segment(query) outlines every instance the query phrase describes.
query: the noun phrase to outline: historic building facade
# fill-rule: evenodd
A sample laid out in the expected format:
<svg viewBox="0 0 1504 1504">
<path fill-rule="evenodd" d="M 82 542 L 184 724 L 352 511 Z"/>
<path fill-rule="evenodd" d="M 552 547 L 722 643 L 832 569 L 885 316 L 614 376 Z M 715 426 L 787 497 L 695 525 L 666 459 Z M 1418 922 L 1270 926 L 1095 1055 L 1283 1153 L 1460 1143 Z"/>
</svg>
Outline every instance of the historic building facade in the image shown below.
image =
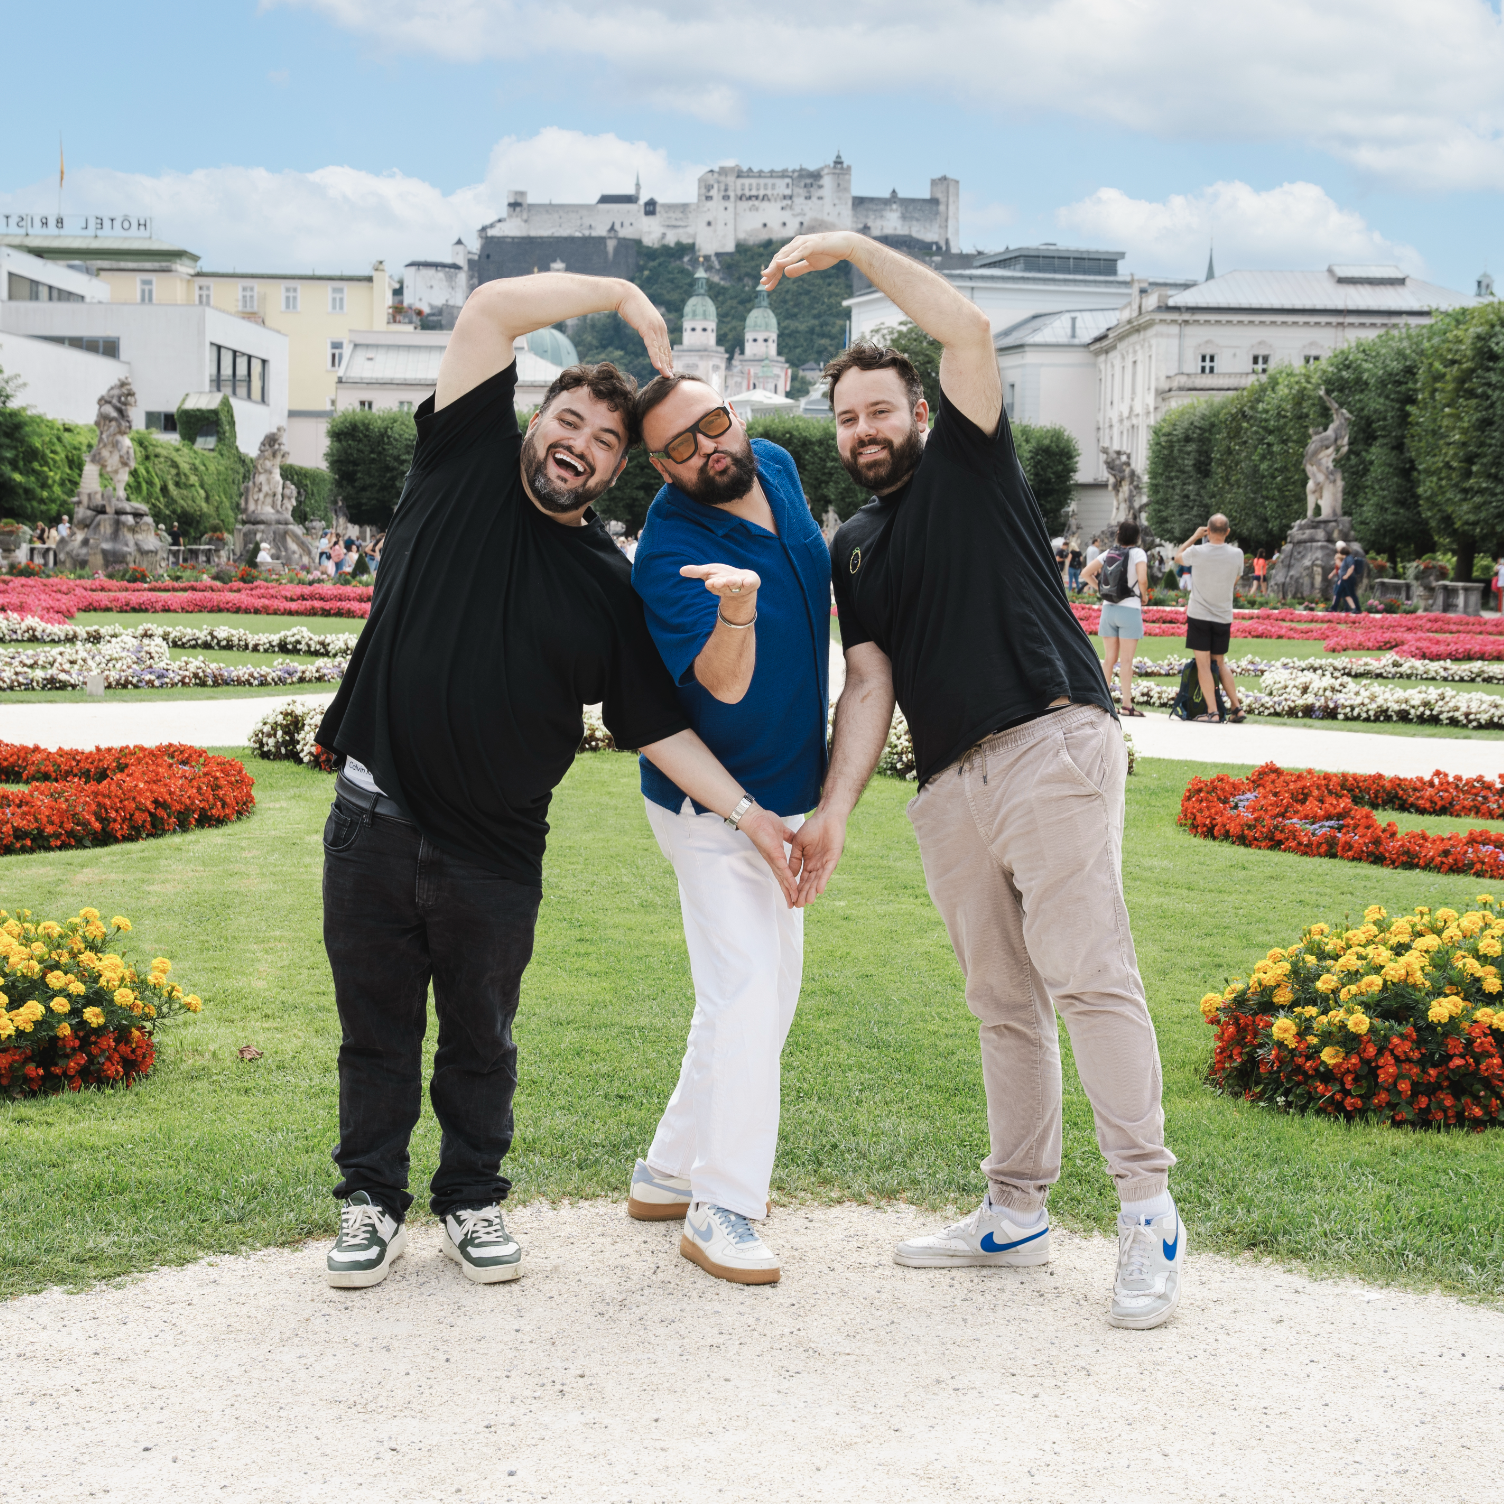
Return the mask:
<svg viewBox="0 0 1504 1504">
<path fill-rule="evenodd" d="M 734 356 L 730 365 L 726 389 L 730 394 L 760 391 L 785 396 L 792 380 L 788 361 L 778 356 L 778 323 L 765 290 L 759 288 L 754 306 L 749 312 L 744 325 L 744 343 Z"/>
</svg>

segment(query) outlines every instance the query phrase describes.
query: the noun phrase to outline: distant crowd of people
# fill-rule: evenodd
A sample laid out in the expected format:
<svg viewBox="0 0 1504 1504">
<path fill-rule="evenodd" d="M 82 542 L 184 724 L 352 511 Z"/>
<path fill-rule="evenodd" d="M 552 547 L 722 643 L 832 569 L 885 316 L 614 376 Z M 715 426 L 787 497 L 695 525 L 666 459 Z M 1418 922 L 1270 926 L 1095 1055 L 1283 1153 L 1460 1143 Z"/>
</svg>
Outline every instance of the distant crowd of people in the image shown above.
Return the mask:
<svg viewBox="0 0 1504 1504">
<path fill-rule="evenodd" d="M 352 577 L 368 575 L 374 580 L 379 567 L 381 550 L 387 535 L 383 532 L 373 542 L 365 543 L 352 536 L 341 537 L 337 529 L 326 529 L 321 537 L 318 548 L 318 571 L 331 579 L 343 575 Z"/>
</svg>

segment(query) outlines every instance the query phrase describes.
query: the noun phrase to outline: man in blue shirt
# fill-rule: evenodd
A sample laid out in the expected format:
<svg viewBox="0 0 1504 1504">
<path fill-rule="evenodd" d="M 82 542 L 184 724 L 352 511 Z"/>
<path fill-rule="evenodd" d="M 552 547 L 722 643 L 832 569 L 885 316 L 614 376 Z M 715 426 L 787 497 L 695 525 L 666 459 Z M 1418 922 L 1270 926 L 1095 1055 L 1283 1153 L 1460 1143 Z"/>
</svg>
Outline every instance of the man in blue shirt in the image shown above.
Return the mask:
<svg viewBox="0 0 1504 1504">
<path fill-rule="evenodd" d="M 667 483 L 654 500 L 634 558 L 633 583 L 688 722 L 754 800 L 795 831 L 818 800 L 825 770 L 829 658 L 829 557 L 789 453 L 766 440 L 750 440 L 741 419 L 712 387 L 687 376 L 658 377 L 638 395 L 637 412 L 650 460 Z M 746 836 L 701 805 L 644 759 L 641 778 L 649 822 L 677 877 L 696 1000 L 682 1071 L 647 1155 L 634 1170 L 628 1212 L 645 1220 L 686 1219 L 680 1252 L 716 1276 L 744 1284 L 777 1282 L 780 1265 L 751 1223 L 764 1217 L 778 1130 L 781 1050 L 795 1011 L 802 974 L 802 909 L 790 906 Z"/>
</svg>

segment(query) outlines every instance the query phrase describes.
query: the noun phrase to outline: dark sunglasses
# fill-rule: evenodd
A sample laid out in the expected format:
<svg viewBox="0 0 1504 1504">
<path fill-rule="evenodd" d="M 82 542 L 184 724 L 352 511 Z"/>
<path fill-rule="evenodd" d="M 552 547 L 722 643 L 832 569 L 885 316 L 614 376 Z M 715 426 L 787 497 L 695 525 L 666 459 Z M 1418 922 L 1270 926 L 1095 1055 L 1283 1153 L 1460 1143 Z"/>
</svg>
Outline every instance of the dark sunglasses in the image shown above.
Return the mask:
<svg viewBox="0 0 1504 1504">
<path fill-rule="evenodd" d="M 725 433 L 732 425 L 732 414 L 728 405 L 722 405 L 710 411 L 694 424 L 670 440 L 663 450 L 649 453 L 651 459 L 671 461 L 676 464 L 685 462 L 693 456 L 697 449 L 697 436 L 702 433 L 708 438 L 714 439 Z"/>
</svg>

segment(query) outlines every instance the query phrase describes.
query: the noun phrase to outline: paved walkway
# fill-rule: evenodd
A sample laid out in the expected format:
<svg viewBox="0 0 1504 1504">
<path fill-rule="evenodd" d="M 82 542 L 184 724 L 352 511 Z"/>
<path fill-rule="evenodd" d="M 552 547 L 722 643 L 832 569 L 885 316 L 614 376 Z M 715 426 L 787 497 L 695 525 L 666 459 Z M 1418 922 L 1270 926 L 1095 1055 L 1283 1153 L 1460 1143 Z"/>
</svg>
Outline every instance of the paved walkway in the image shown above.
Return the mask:
<svg viewBox="0 0 1504 1504">
<path fill-rule="evenodd" d="M 1116 1243 L 1057 1232 L 1053 1263 L 1037 1269 L 910 1270 L 891 1263 L 891 1244 L 935 1223 L 909 1208 L 775 1206 L 766 1233 L 784 1261 L 781 1285 L 739 1288 L 711 1279 L 677 1253 L 679 1225 L 631 1223 L 619 1203 L 515 1206 L 508 1215 L 529 1260 L 519 1282 L 478 1288 L 441 1254 L 434 1223 L 415 1224 L 408 1253 L 384 1284 L 367 1292 L 328 1289 L 320 1244 L 154 1272 L 119 1288 L 0 1302 L 0 1367 L 9 1393 L 0 1501 L 65 1504 L 96 1496 L 121 1504 L 216 1500 L 229 1504 L 389 1499 L 411 1504 L 498 1504 L 533 1500 L 694 1504 L 874 1504 L 992 1497 L 1067 1504 L 1238 1500 L 1473 1504 L 1501 1498 L 1497 1420 L 1504 1312 L 1197 1253 L 1192 1238 L 1186 1296 L 1171 1323 L 1152 1333 L 1119 1332 L 1104 1321 Z"/>
<path fill-rule="evenodd" d="M 0 741 L 58 748 L 85 748 L 177 741 L 199 746 L 241 746 L 247 744 L 251 728 L 269 711 L 287 702 L 282 696 L 233 697 L 198 700 L 166 699 L 160 701 L 107 699 L 90 703 L 0 704 Z M 327 704 L 335 691 L 287 696 L 304 703 Z"/>
</svg>

